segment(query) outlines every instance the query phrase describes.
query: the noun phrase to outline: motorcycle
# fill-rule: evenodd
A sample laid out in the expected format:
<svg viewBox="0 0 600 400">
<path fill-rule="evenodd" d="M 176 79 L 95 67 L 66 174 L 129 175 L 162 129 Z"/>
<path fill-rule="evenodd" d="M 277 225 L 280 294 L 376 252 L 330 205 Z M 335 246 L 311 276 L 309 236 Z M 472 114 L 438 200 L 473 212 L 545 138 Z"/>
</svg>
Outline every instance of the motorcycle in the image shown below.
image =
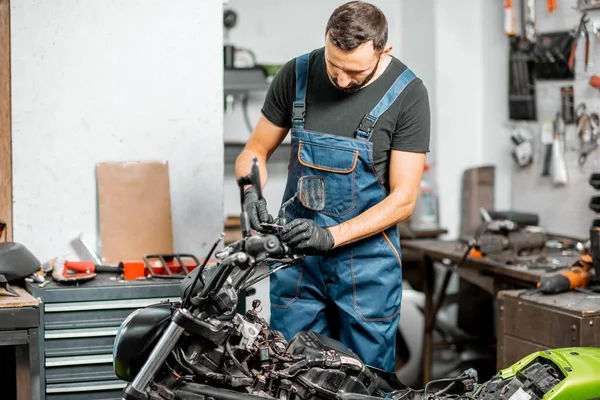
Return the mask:
<svg viewBox="0 0 600 400">
<path fill-rule="evenodd" d="M 262 199 L 258 163 L 254 158 L 249 175 L 237 180 L 240 191 L 242 239 L 225 247 L 215 254 L 216 262 L 207 265 L 220 240 L 213 245 L 203 264 L 197 267 L 182 280 L 180 288 L 181 300 L 157 303 L 134 311 L 122 323 L 114 340 L 113 363 L 116 376 L 128 383 L 122 394 L 123 400 L 299 400 L 320 399 L 343 400 L 373 400 L 385 397 L 395 400 L 444 399 L 464 398 L 489 400 L 512 399 L 555 399 L 557 394 L 576 396 L 583 390 L 600 390 L 600 383 L 593 383 L 593 371 L 600 371 L 600 349 L 565 349 L 533 354 L 483 384 L 478 384 L 477 372 L 471 368 L 457 377 L 428 382 L 424 389 L 413 389 L 400 382 L 396 375 L 367 365 L 352 351 L 336 340 L 311 331 L 301 331 L 288 341 L 277 331 L 270 329 L 268 322 L 259 315 L 261 305 L 259 300 L 254 300 L 250 309 L 243 315 L 236 312 L 239 293 L 279 270 L 295 265 L 306 256 L 295 252 L 281 240 L 275 229 L 285 223 L 285 209 L 293 200 L 313 211 L 323 210 L 325 202 L 324 180 L 315 175 L 300 178 L 296 195 L 283 205 L 272 234 L 251 233 L 248 217 L 243 205 L 243 189 L 251 184 Z M 581 380 L 582 362 L 592 371 L 589 380 Z"/>
</svg>

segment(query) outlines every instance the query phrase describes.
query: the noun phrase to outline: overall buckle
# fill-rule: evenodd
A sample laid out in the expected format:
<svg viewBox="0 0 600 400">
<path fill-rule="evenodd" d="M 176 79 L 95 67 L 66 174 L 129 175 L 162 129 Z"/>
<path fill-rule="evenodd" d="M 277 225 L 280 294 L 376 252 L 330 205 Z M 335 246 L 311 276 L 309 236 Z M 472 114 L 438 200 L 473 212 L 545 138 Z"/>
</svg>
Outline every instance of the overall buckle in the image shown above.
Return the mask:
<svg viewBox="0 0 600 400">
<path fill-rule="evenodd" d="M 362 120 L 358 128 L 361 131 L 366 133 L 370 135 L 371 134 L 378 119 L 372 115 L 368 114 Z"/>
<path fill-rule="evenodd" d="M 305 107 L 304 102 L 300 101 L 296 101 L 293 103 L 292 114 L 292 121 L 301 120 L 303 120 L 305 116 Z"/>
</svg>

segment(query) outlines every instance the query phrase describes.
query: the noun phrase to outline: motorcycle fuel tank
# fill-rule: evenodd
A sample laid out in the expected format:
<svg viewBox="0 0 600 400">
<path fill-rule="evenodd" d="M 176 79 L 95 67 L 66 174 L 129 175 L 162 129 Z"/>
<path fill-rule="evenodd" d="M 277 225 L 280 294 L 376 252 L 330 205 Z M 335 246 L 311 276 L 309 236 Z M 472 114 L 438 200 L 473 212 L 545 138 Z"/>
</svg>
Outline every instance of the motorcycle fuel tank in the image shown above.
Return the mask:
<svg viewBox="0 0 600 400">
<path fill-rule="evenodd" d="M 115 338 L 113 349 L 113 366 L 116 376 L 121 379 L 128 382 L 132 381 L 150 354 L 152 350 L 170 321 L 172 313 L 171 304 L 166 302 L 153 305 L 134 311 L 123 321 Z"/>
</svg>

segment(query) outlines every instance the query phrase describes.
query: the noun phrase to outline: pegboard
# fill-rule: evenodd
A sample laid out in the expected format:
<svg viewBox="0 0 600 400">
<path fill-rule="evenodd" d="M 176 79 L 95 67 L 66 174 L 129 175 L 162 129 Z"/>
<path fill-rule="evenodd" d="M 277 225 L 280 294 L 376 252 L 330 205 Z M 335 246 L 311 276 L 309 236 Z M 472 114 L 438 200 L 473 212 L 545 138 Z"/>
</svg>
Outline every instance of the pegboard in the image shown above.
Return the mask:
<svg viewBox="0 0 600 400">
<path fill-rule="evenodd" d="M 591 197 L 599 194 L 587 183 L 592 172 L 600 172 L 600 150 L 591 153 L 583 166 L 578 165 L 579 145 L 575 123 L 566 126 L 565 156 L 568 172 L 568 181 L 566 185 L 558 187 L 552 185 L 550 177 L 542 177 L 545 148 L 542 142 L 542 128 L 544 120 L 553 120 L 561 107 L 561 87 L 572 86 L 574 91 L 574 106 L 585 103 L 589 112 L 600 112 L 600 91 L 590 86 L 588 82 L 593 73 L 600 75 L 600 44 L 593 32 L 595 24 L 600 27 L 600 10 L 586 11 L 589 19 L 588 28 L 590 35 L 590 59 L 586 72 L 584 61 L 585 41 L 581 37 L 576 53 L 575 76 L 574 80 L 548 81 L 536 81 L 536 108 L 538 118 L 536 122 L 520 123 L 513 123 L 511 128 L 517 127 L 526 129 L 532 133 L 534 153 L 534 164 L 522 169 L 515 164 L 512 176 L 512 208 L 516 210 L 539 213 L 541 225 L 549 231 L 579 237 L 587 237 L 592 220 L 600 216 L 589 209 L 588 205 Z M 561 1 L 559 5 L 560 9 L 549 15 L 546 9 L 546 2 L 536 2 L 537 33 L 561 31 L 575 29 L 581 16 L 581 12 L 573 8 L 576 2 Z"/>
</svg>

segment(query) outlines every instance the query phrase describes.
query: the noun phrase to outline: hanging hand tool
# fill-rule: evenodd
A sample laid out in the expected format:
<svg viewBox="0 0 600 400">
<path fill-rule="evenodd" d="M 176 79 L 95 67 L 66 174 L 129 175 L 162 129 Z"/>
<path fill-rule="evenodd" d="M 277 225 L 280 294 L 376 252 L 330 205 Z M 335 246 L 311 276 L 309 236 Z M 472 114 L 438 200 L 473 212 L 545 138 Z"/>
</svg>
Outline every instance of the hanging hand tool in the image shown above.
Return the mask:
<svg viewBox="0 0 600 400">
<path fill-rule="evenodd" d="M 515 35 L 514 24 L 513 0 L 504 0 L 504 33 L 511 36 Z"/>
<path fill-rule="evenodd" d="M 595 142 L 586 146 L 580 153 L 580 155 L 578 161 L 580 166 L 583 166 L 585 163 L 588 155 L 598 149 L 598 144 L 599 143 Z"/>
<path fill-rule="evenodd" d="M 578 45 L 579 40 L 583 33 L 586 41 L 585 44 L 585 71 L 587 71 L 589 60 L 589 33 L 587 27 L 587 22 L 589 22 L 589 19 L 587 19 L 587 13 L 584 12 L 581 18 L 577 29 L 574 34 L 574 38 L 568 63 L 568 66 L 571 71 L 574 71 L 575 57 L 576 52 Z"/>
<path fill-rule="evenodd" d="M 556 122 L 557 127 L 552 140 L 551 149 L 551 153 L 550 172 L 552 184 L 556 186 L 565 185 L 568 181 L 568 174 L 564 151 L 565 128 L 561 113 L 557 113 Z"/>
<path fill-rule="evenodd" d="M 535 12 L 535 0 L 522 0 L 522 15 L 523 33 L 527 41 L 532 43 L 536 41 L 536 28 L 535 21 L 536 23 Z"/>
<path fill-rule="evenodd" d="M 579 117 L 578 124 L 578 135 L 580 143 L 580 155 L 578 161 L 582 167 L 585 163 L 588 155 L 598 148 L 598 139 L 600 127 L 600 116 L 596 113 L 591 113 L 589 114 L 585 113 Z"/>
</svg>

